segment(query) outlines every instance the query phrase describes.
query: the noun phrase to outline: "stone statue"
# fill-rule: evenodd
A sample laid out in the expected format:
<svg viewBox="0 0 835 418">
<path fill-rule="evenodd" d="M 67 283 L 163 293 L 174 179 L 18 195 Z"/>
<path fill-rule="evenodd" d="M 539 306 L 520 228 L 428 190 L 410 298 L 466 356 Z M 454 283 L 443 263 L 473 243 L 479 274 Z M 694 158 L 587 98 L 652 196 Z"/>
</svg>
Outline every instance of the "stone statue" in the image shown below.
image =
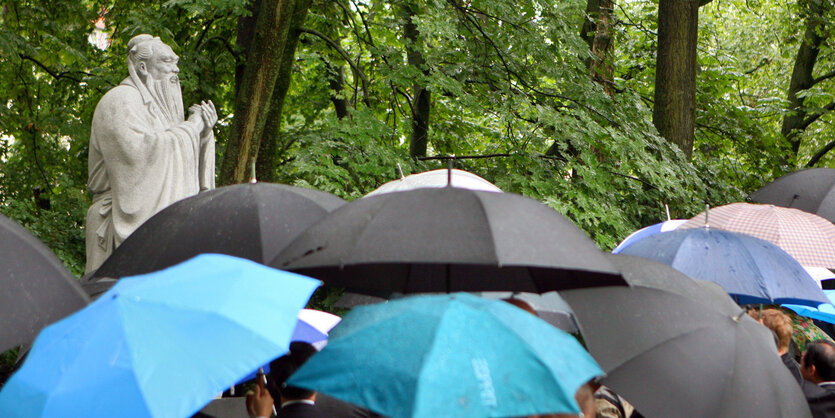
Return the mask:
<svg viewBox="0 0 835 418">
<path fill-rule="evenodd" d="M 88 174 L 88 190 L 94 197 L 86 219 L 86 272 L 93 271 L 139 226 L 154 214 L 180 199 L 214 188 L 215 143 L 212 129 L 217 121 L 217 113 L 211 100 L 189 107 L 189 117 L 185 119 L 178 74 L 178 56 L 157 37 L 144 34 L 133 37 L 127 44 L 129 77 L 106 93 L 98 103 L 93 117 L 89 149 Z"/>
</svg>

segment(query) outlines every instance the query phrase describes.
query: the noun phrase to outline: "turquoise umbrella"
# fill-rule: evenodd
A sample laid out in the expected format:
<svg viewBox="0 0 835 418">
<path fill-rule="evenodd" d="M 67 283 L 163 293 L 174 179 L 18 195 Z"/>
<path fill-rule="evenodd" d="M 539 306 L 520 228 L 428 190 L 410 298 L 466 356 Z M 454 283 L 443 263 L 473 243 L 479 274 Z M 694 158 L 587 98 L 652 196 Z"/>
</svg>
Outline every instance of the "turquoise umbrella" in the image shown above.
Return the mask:
<svg viewBox="0 0 835 418">
<path fill-rule="evenodd" d="M 603 373 L 597 364 L 574 338 L 521 309 L 501 301 L 490 300 L 463 293 L 445 295 L 415 296 L 379 304 L 358 307 L 351 311 L 331 333 L 328 345 L 313 357 L 292 376 L 288 384 L 319 391 L 390 417 L 482 417 L 521 416 L 550 413 L 580 413 L 573 395 L 582 384 Z"/>
<path fill-rule="evenodd" d="M 85 417 L 139 416 L 180 417 L 193 415 L 216 395 L 257 367 L 287 351 L 298 315 L 319 282 L 310 278 L 269 268 L 251 261 L 225 255 L 205 254 L 161 271 L 141 276 L 124 278 L 84 309 L 44 329 L 37 337 L 24 365 L 7 383 L 0 394 L 0 417 L 58 416 Z"/>
</svg>

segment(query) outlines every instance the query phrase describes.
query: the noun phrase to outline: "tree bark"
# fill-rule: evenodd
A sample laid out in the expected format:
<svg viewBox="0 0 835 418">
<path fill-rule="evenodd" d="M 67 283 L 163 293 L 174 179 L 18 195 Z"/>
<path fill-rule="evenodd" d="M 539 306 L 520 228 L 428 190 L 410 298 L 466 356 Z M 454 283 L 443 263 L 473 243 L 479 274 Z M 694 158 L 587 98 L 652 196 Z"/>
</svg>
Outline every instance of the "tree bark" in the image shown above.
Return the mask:
<svg viewBox="0 0 835 418">
<path fill-rule="evenodd" d="M 790 110 L 782 120 L 781 133 L 790 144 L 793 156 L 797 156 L 800 146 L 800 139 L 799 134 L 809 125 L 806 121 L 809 115 L 804 106 L 804 97 L 799 97 L 799 93 L 811 87 L 816 83 L 813 77 L 813 71 L 817 61 L 821 46 L 826 39 L 823 29 L 825 23 L 823 19 L 826 12 L 822 6 L 808 6 L 805 32 L 796 57 L 787 96 Z"/>
<path fill-rule="evenodd" d="M 606 93 L 611 97 L 614 93 L 613 75 L 614 71 L 611 56 L 612 45 L 614 0 L 588 0 L 584 22 L 581 32 L 581 36 L 589 46 L 592 57 L 586 60 L 586 64 L 590 71 L 594 80 L 602 85 Z"/>
<path fill-rule="evenodd" d="M 220 170 L 219 184 L 233 184 L 245 181 L 248 169 L 257 158 L 264 129 L 270 113 L 273 95 L 281 68 L 284 53 L 288 50 L 286 46 L 293 33 L 290 22 L 296 11 L 309 6 L 309 0 L 261 0 L 255 19 L 254 33 L 247 48 L 246 59 L 236 94 L 235 115 Z"/>
<path fill-rule="evenodd" d="M 698 9 L 701 3 L 697 0 L 660 0 L 658 15 L 658 48 L 656 62 L 656 75 L 654 99 L 653 122 L 661 135 L 669 141 L 675 144 L 689 157 L 692 153 L 694 139 L 695 109 L 696 54 L 698 29 Z"/>
<path fill-rule="evenodd" d="M 431 92 L 419 83 L 414 83 L 412 88 L 413 94 L 411 114 L 412 118 L 411 123 L 412 131 L 410 137 L 410 156 L 414 158 L 426 156 L 427 150 L 431 103 Z M 407 58 L 408 64 L 420 70 L 426 75 L 428 72 L 426 68 L 422 50 L 423 44 L 417 27 L 411 18 L 417 16 L 417 6 L 412 3 L 407 3 L 403 8 L 405 20 L 404 25 L 404 37 L 409 43 L 407 47 Z"/>
<path fill-rule="evenodd" d="M 296 0 L 289 23 L 288 32 L 281 58 L 278 75 L 270 103 L 270 107 L 257 156 L 256 171 L 259 181 L 271 182 L 275 181 L 275 162 L 278 155 L 279 143 L 281 139 L 281 130 L 283 105 L 291 84 L 293 67 L 300 33 L 299 29 L 304 23 L 310 5 L 312 0 Z"/>
</svg>

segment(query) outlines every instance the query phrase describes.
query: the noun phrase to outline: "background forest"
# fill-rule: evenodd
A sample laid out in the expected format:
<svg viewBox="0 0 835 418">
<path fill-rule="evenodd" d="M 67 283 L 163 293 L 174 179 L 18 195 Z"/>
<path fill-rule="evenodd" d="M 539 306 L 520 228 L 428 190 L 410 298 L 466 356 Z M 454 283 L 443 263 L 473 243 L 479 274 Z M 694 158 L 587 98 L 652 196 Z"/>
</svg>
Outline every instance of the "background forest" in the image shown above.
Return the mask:
<svg viewBox="0 0 835 418">
<path fill-rule="evenodd" d="M 218 106 L 218 183 L 248 182 L 253 162 L 259 180 L 311 187 L 352 200 L 399 176 L 398 163 L 406 174 L 447 166 L 446 157 L 455 155 L 455 167 L 476 173 L 506 190 L 541 200 L 573 220 L 604 249 L 611 249 L 632 230 L 665 219 L 665 203 L 673 217 L 689 217 L 711 205 L 744 200 L 747 194 L 779 175 L 807 166 L 834 166 L 835 53 L 833 42 L 834 0 L 391 0 L 172 0 L 162 1 L 20 0 L 0 2 L 0 211 L 35 233 L 79 276 L 84 268 L 84 219 L 91 197 L 85 192 L 88 142 L 93 109 L 103 93 L 127 76 L 125 44 L 134 34 L 157 34 L 179 54 L 185 105 L 208 98 Z"/>
</svg>

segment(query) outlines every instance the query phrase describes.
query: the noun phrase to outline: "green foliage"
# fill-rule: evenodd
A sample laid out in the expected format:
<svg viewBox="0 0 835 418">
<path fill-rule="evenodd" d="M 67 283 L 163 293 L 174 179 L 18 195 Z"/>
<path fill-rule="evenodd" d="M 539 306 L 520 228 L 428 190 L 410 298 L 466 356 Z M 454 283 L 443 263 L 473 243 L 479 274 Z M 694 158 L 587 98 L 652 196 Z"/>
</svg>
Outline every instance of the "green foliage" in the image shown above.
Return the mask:
<svg viewBox="0 0 835 418">
<path fill-rule="evenodd" d="M 297 52 L 291 87 L 284 104 L 276 170 L 279 181 L 319 189 L 352 200 L 399 176 L 398 163 L 406 174 L 446 166 L 439 160 L 416 161 L 408 157 L 415 84 L 431 93 L 428 155 L 498 156 L 455 160 L 455 167 L 474 172 L 501 187 L 542 201 L 569 217 L 602 247 L 609 250 L 632 230 L 665 219 L 665 203 L 674 217 L 688 217 L 703 209 L 704 202 L 715 205 L 738 200 L 765 182 L 804 163 L 813 152 L 834 139 L 830 115 L 804 132 L 800 155 L 794 159 L 779 131 L 786 106 L 785 93 L 803 29 L 801 5 L 773 0 L 716 0 L 701 8 L 700 22 L 696 144 L 692 162 L 658 136 L 651 121 L 655 61 L 657 0 L 617 2 L 613 58 L 616 94 L 611 98 L 591 78 L 584 61 L 591 54 L 579 34 L 586 4 L 584 0 L 480 0 L 464 2 L 452 0 L 316 0 L 310 9 Z M 0 182 L 0 211 L 27 227 L 47 243 L 77 275 L 84 265 L 84 216 L 90 199 L 85 192 L 87 145 L 93 110 L 100 96 L 126 76 L 124 47 L 131 37 L 142 32 L 158 35 L 179 54 L 185 104 L 212 98 L 222 118 L 217 135 L 220 160 L 236 99 L 234 70 L 246 60 L 236 45 L 238 17 L 251 15 L 250 2 L 227 0 L 172 0 L 124 2 L 17 0 L 3 3 L 0 31 Z M 804 93 L 809 107 L 822 108 L 833 98 L 830 80 Z M 111 45 L 102 51 L 87 41 L 102 10 Z M 818 75 L 833 71 L 831 44 L 827 42 Z M 418 26 L 419 39 L 412 43 L 403 34 L 407 20 Z M 347 103 L 349 115 L 340 119 L 333 108 L 336 101 Z M 408 50 L 419 52 L 424 65 L 409 65 Z M 333 295 L 323 294 L 315 303 L 332 307 Z"/>
</svg>

